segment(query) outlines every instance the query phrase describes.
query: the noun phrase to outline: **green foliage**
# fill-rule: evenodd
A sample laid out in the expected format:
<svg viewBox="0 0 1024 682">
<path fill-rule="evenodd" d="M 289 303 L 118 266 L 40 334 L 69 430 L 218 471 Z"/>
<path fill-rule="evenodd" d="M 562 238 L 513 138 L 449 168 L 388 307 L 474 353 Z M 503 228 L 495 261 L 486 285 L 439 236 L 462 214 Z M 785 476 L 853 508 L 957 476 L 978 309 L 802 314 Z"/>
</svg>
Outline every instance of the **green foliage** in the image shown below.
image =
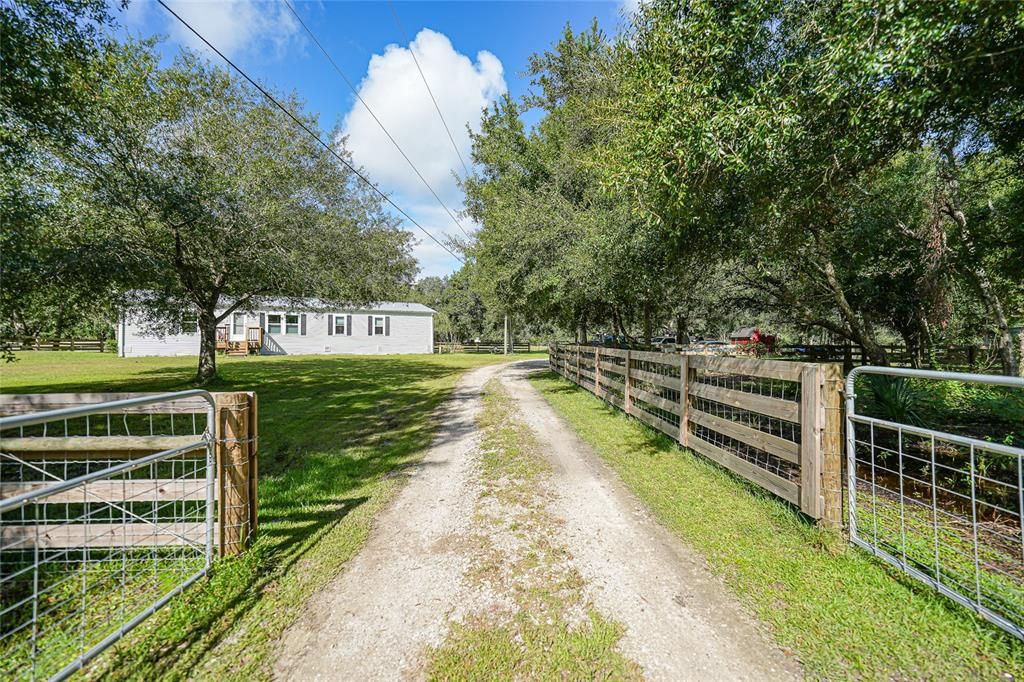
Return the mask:
<svg viewBox="0 0 1024 682">
<path fill-rule="evenodd" d="M 925 425 L 920 413 L 923 397 L 914 384 L 904 378 L 881 375 L 866 375 L 865 380 L 870 389 L 870 393 L 865 400 L 872 414 L 890 421 L 907 424 Z"/>
</svg>

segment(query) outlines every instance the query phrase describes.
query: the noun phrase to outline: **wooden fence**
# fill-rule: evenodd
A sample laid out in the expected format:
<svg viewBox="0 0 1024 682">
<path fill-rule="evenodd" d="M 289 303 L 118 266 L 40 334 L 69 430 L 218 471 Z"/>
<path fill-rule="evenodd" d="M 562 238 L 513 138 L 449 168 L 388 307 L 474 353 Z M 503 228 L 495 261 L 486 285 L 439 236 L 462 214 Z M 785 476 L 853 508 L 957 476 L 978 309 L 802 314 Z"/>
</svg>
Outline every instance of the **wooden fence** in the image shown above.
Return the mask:
<svg viewBox="0 0 1024 682">
<path fill-rule="evenodd" d="M 463 353 L 500 354 L 504 352 L 502 341 L 495 341 L 493 342 L 467 343 L 435 343 L 435 353 L 441 354 L 452 353 Z M 527 353 L 531 352 L 531 343 L 514 342 L 511 346 L 510 351 L 514 353 Z"/>
<path fill-rule="evenodd" d="M 923 368 L 935 366 L 951 371 L 975 372 L 996 363 L 994 354 L 987 348 L 976 346 L 938 346 L 931 349 L 930 354 L 924 357 L 922 363 Z M 846 363 L 849 367 L 872 364 L 861 346 L 797 344 L 776 346 L 776 355 L 802 361 Z M 909 366 L 913 364 L 911 355 L 903 345 L 885 345 L 884 348 L 892 366 Z"/>
<path fill-rule="evenodd" d="M 66 435 L 67 421 L 63 429 L 54 428 L 58 435 L 5 436 L 0 442 L 0 449 L 24 463 L 15 481 L 0 481 L 0 500 L 53 482 L 46 470 L 67 471 L 104 466 L 195 443 L 205 425 L 208 403 L 200 397 L 188 397 L 171 402 L 113 409 L 100 414 L 91 434 Z M 253 392 L 215 393 L 214 434 L 216 459 L 215 494 L 217 509 L 215 536 L 220 555 L 238 554 L 247 547 L 257 527 L 258 400 Z M 178 503 L 205 500 L 205 486 L 202 478 L 131 478 L 90 483 L 90 496 L 124 507 L 141 500 L 156 500 L 161 507 L 173 509 Z M 197 537 L 206 532 L 201 528 L 178 528 L 178 533 L 153 534 L 152 526 L 134 523 L 96 539 L 96 523 L 89 526 L 61 523 L 56 533 L 41 534 L 35 528 L 23 528 L 26 538 L 44 537 L 49 547 L 77 547 L 88 539 L 89 546 L 173 544 L 183 536 Z M 142 393 L 112 393 L 104 394 L 36 394 L 0 395 L 0 416 L 24 414 L 127 399 L 147 395 Z M 112 432 L 111 417 L 116 427 L 120 421 L 138 420 L 132 427 L 150 425 L 149 432 L 132 435 L 107 435 Z M 61 497 L 47 498 L 48 502 L 65 503 L 83 500 L 83 491 L 79 487 Z M 170 433 L 152 427 L 154 418 L 170 421 Z M 17 535 L 18 527 L 2 528 L 5 539 Z"/>
<path fill-rule="evenodd" d="M 105 352 L 105 339 L 78 339 L 74 338 L 62 339 L 35 337 L 26 337 L 14 339 L 0 340 L 0 347 L 15 351 L 78 351 Z"/>
<path fill-rule="evenodd" d="M 842 433 L 842 373 L 840 365 L 639 351 L 557 343 L 549 348 L 549 364 L 552 370 L 736 474 L 798 506 L 805 514 L 827 526 L 840 527 L 842 515 L 841 463 Z"/>
</svg>

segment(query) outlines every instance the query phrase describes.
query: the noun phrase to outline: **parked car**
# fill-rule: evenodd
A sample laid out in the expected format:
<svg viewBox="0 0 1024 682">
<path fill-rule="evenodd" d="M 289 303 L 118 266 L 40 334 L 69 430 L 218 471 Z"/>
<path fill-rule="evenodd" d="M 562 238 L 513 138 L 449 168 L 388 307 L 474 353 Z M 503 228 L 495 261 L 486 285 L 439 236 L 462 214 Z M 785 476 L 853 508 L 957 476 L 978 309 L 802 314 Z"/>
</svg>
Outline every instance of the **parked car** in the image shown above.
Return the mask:
<svg viewBox="0 0 1024 682">
<path fill-rule="evenodd" d="M 676 349 L 675 336 L 660 336 L 656 337 L 653 337 L 650 344 L 656 349 L 666 352 L 674 352 Z"/>
</svg>

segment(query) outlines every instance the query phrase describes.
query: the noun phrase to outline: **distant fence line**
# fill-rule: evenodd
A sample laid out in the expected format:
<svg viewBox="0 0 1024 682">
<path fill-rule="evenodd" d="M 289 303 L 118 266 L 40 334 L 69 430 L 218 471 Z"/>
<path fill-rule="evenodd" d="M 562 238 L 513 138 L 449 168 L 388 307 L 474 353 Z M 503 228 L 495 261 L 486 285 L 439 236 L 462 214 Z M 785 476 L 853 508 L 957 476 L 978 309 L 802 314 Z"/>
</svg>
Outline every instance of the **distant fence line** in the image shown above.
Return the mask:
<svg viewBox="0 0 1024 682">
<path fill-rule="evenodd" d="M 0 340 L 0 347 L 15 351 L 77 351 L 104 352 L 106 340 L 102 339 L 86 339 L 70 338 L 64 339 L 40 337 L 24 337 L 20 338 Z"/>
<path fill-rule="evenodd" d="M 563 344 L 553 344 L 549 349 L 549 364 L 552 370 L 734 473 L 798 506 L 803 512 L 827 526 L 840 527 L 842 520 L 841 456 L 842 434 L 842 373 L 839 364 L 798 363 L 777 360 L 666 353 Z"/>
<path fill-rule="evenodd" d="M 435 353 L 441 354 L 450 353 L 471 353 L 500 354 L 504 352 L 504 344 L 500 341 L 483 341 L 485 342 L 455 343 L 435 343 Z M 529 353 L 532 349 L 531 343 L 516 342 L 511 344 L 510 348 L 510 352 L 517 353 Z M 543 349 L 543 345 L 538 348 Z"/>
</svg>

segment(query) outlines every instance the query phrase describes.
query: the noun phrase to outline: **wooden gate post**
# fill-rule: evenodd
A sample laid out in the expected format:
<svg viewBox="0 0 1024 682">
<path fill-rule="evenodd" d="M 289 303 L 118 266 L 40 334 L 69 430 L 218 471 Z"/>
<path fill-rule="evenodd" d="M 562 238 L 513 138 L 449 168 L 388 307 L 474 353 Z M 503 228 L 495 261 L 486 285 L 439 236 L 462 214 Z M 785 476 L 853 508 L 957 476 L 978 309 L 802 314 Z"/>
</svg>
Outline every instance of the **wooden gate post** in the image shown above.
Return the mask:
<svg viewBox="0 0 1024 682">
<path fill-rule="evenodd" d="M 688 396 L 690 379 L 688 357 L 684 352 L 680 357 L 680 379 L 679 400 L 680 408 L 678 442 L 685 447 L 689 445 L 689 431 L 688 427 L 689 415 L 689 401 Z"/>
<path fill-rule="evenodd" d="M 800 437 L 800 507 L 803 512 L 814 519 L 820 519 L 823 511 L 823 502 L 821 496 L 821 473 L 822 469 L 821 440 L 822 423 L 821 398 L 822 374 L 820 364 L 806 364 L 801 368 Z"/>
<path fill-rule="evenodd" d="M 248 545 L 256 528 L 257 496 L 256 436 L 258 419 L 256 397 L 252 392 L 215 393 L 216 411 L 216 436 L 217 474 L 219 481 L 218 510 L 219 552 L 221 556 L 235 555 L 242 552 Z"/>
<path fill-rule="evenodd" d="M 625 359 L 624 392 L 624 409 L 627 414 L 632 414 L 631 383 L 631 372 L 630 368 L 631 364 L 631 350 L 627 349 Z"/>
<path fill-rule="evenodd" d="M 844 393 L 844 377 L 841 366 L 835 363 L 829 363 L 822 366 L 823 374 L 821 401 L 824 428 L 821 436 L 822 462 L 822 479 L 821 490 L 823 498 L 822 525 L 839 529 L 842 525 L 842 478 L 844 417 L 843 413 Z"/>
</svg>

